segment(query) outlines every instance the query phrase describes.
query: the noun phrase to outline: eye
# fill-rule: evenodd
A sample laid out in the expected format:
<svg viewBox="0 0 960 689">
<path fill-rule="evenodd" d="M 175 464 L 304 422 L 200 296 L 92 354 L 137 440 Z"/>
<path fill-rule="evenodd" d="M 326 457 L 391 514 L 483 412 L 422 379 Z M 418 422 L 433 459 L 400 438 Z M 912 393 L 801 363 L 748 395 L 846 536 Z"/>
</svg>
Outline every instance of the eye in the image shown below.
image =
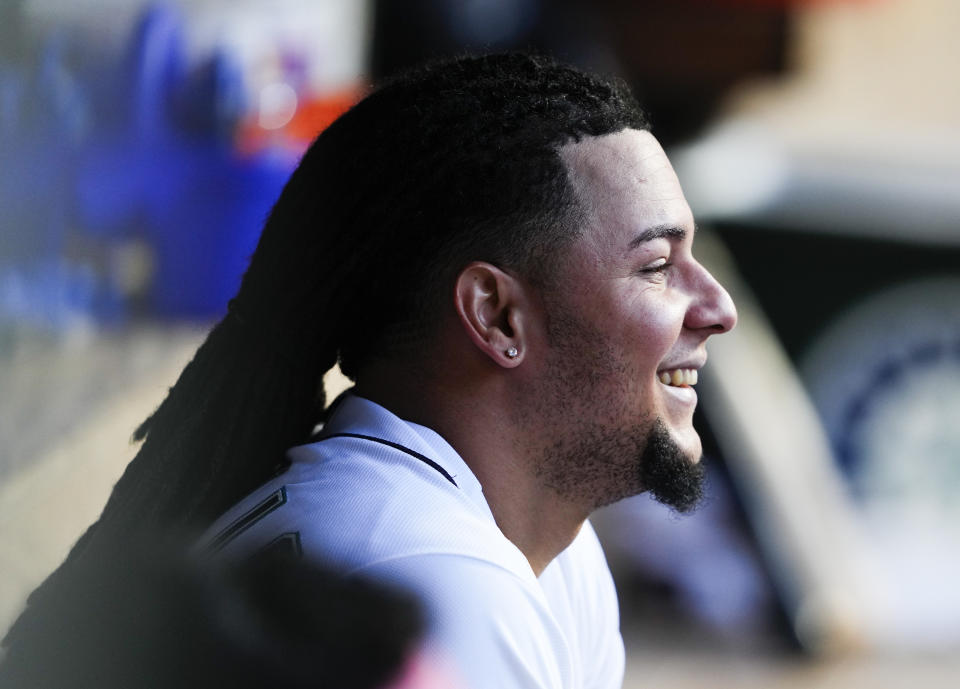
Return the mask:
<svg viewBox="0 0 960 689">
<path fill-rule="evenodd" d="M 669 270 L 673 264 L 669 262 L 667 258 L 660 258 L 644 267 L 639 272 L 644 275 L 655 276 L 664 276 Z"/>
</svg>

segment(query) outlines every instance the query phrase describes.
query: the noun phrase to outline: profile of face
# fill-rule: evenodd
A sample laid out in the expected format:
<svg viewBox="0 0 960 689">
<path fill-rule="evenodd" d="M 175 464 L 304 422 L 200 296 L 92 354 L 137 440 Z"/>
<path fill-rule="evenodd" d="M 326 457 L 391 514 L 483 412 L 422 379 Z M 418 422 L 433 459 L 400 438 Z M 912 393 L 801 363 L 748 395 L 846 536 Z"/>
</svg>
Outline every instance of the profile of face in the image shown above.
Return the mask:
<svg viewBox="0 0 960 689">
<path fill-rule="evenodd" d="M 661 146 L 649 132 L 628 129 L 610 135 L 586 138 L 560 149 L 571 182 L 586 212 L 584 231 L 568 247 L 556 273 L 543 292 L 545 363 L 525 402 L 538 408 L 548 442 L 536 469 L 544 482 L 561 493 L 596 507 L 644 490 L 682 512 L 697 503 L 702 490 L 701 441 L 691 422 L 698 397 L 692 386 L 707 358 L 705 343 L 710 336 L 730 330 L 736 323 L 736 310 L 727 292 L 693 256 L 694 220 L 675 174 Z"/>
</svg>

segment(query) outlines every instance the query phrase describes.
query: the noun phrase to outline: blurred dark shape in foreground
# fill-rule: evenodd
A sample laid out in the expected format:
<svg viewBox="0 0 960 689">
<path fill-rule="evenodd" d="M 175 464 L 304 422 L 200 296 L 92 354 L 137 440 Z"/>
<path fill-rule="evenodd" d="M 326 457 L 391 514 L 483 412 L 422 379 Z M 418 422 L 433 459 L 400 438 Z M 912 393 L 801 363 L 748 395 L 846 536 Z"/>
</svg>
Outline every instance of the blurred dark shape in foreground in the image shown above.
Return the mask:
<svg viewBox="0 0 960 689">
<path fill-rule="evenodd" d="M 338 687 L 344 689 L 372 689 L 396 680 L 418 650 L 425 625 L 419 604 L 408 595 L 358 578 L 346 578 L 296 559 L 258 556 L 240 565 L 226 566 L 195 562 L 179 556 L 162 558 L 143 550 L 86 566 L 55 592 L 59 599 L 43 607 L 47 614 L 31 618 L 29 627 L 17 626 L 15 642 L 0 666 L 0 687 L 96 687 L 100 689 L 177 687 L 290 688 Z"/>
</svg>

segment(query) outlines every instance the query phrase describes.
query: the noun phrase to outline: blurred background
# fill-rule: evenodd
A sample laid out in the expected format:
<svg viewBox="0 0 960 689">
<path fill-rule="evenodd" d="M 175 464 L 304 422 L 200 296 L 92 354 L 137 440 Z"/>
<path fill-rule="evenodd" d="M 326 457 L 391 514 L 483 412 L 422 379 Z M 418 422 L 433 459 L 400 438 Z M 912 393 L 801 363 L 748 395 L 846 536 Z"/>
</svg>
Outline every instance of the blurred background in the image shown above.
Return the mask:
<svg viewBox="0 0 960 689">
<path fill-rule="evenodd" d="M 680 518 L 642 496 L 605 509 L 595 519 L 618 582 L 628 659 L 626 687 L 954 687 L 960 674 L 960 139 L 960 4 L 952 0 L 495 0 L 2 0 L 0 15 L 0 628 L 7 628 L 32 590 L 100 511 L 112 484 L 135 452 L 129 435 L 161 399 L 234 292 L 269 208 L 311 138 L 381 78 L 428 57 L 472 50 L 537 49 L 586 68 L 619 75 L 631 84 L 673 160 L 699 223 L 697 252 L 734 295 L 742 317 L 737 331 L 712 343 L 698 414 L 710 468 L 708 501 L 695 516 Z M 338 390 L 346 383 L 333 372 L 327 386 Z"/>
</svg>

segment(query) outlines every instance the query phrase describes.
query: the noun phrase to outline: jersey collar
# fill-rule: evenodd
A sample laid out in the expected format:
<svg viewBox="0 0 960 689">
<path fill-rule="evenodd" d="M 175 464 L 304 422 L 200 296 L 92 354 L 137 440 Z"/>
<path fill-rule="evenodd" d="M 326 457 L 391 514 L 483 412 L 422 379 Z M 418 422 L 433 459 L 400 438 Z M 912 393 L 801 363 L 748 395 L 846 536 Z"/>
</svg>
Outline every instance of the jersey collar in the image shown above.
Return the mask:
<svg viewBox="0 0 960 689">
<path fill-rule="evenodd" d="M 370 436 L 394 442 L 423 455 L 434 461 L 453 477 L 461 491 L 487 515 L 491 521 L 495 521 L 483 493 L 481 484 L 466 463 L 454 449 L 440 434 L 426 426 L 402 419 L 375 402 L 351 393 L 347 393 L 337 400 L 336 405 L 320 433 L 320 437 L 342 433 L 351 433 Z"/>
</svg>

